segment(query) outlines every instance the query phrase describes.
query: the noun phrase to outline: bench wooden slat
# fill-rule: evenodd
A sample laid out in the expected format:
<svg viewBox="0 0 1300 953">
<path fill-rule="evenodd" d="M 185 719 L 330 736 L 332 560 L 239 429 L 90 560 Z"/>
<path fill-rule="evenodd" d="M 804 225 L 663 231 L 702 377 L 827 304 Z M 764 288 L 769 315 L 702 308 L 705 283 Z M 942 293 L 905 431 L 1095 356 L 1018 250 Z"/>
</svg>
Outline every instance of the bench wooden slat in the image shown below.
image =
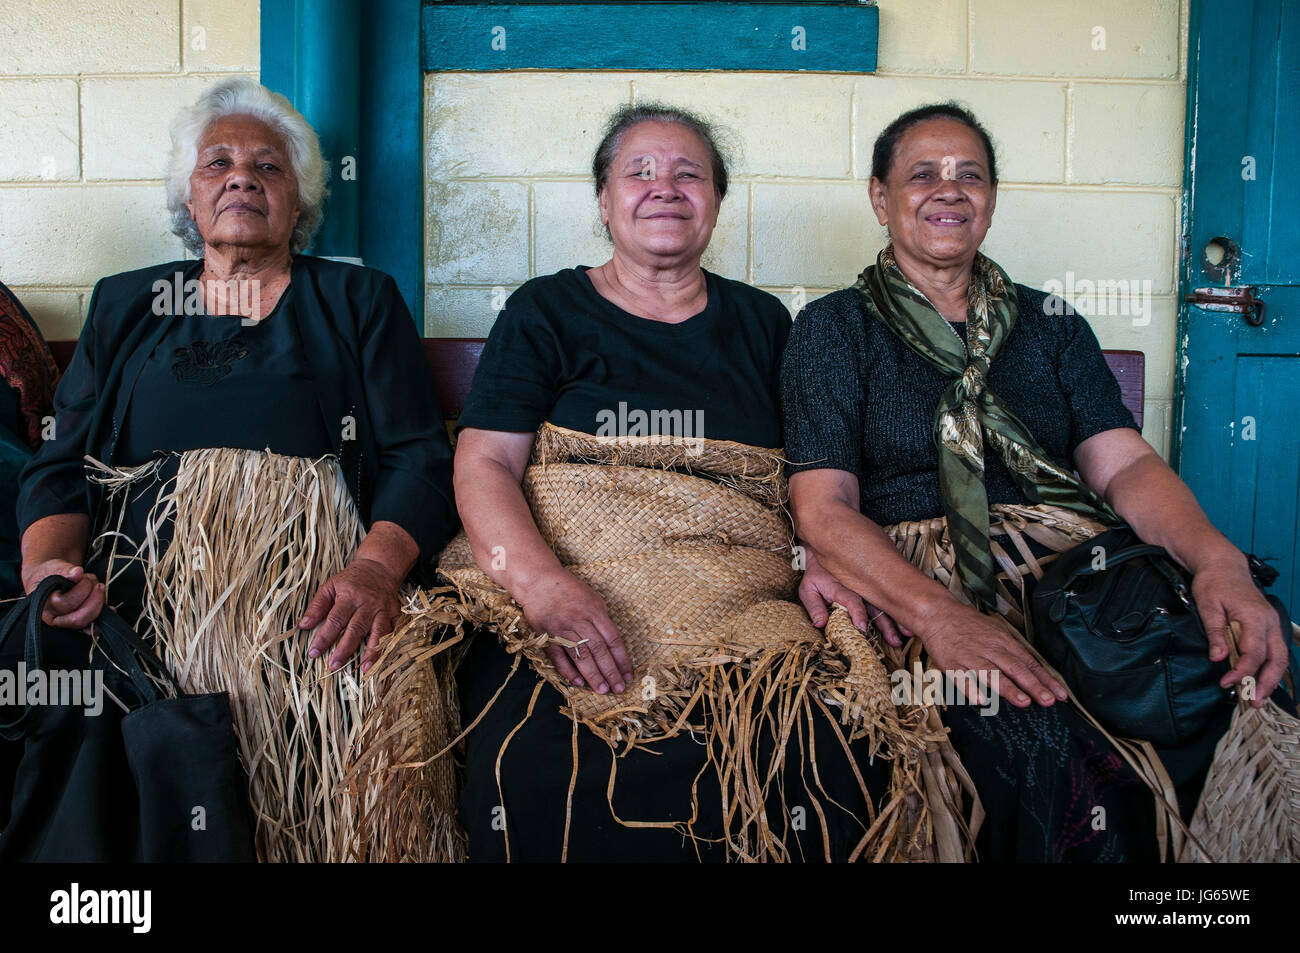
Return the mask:
<svg viewBox="0 0 1300 953">
<path fill-rule="evenodd" d="M 455 418 L 461 414 L 471 388 L 474 374 L 485 344 L 486 339 L 424 338 L 423 342 L 426 355 L 434 375 L 440 405 L 446 418 Z"/>
<path fill-rule="evenodd" d="M 425 353 L 435 378 L 439 401 L 445 417 L 457 418 L 463 410 L 486 339 L 440 338 L 424 338 L 423 342 Z M 1142 351 L 1113 350 L 1103 352 L 1108 365 L 1119 383 L 1124 404 L 1134 416 L 1139 426 L 1143 423 L 1144 401 L 1144 355 Z M 71 359 L 76 341 L 57 340 L 48 342 L 61 372 Z"/>
<path fill-rule="evenodd" d="M 1128 350 L 1112 350 L 1103 352 L 1106 361 L 1119 384 L 1124 405 L 1133 415 L 1139 427 L 1143 426 L 1144 408 L 1144 371 L 1145 357 L 1143 352 Z"/>
</svg>

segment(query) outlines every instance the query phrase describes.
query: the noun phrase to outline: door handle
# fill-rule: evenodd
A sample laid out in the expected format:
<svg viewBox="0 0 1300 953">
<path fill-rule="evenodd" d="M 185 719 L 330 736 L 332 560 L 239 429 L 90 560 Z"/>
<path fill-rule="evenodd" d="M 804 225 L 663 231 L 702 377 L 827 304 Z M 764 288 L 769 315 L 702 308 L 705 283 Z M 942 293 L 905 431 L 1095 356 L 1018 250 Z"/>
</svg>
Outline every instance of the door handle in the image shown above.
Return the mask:
<svg viewBox="0 0 1300 953">
<path fill-rule="evenodd" d="M 1185 297 L 1185 301 L 1207 310 L 1237 313 L 1243 315 L 1247 324 L 1256 327 L 1263 325 L 1265 318 L 1265 302 L 1254 295 L 1254 286 L 1213 286 L 1198 288 Z"/>
</svg>

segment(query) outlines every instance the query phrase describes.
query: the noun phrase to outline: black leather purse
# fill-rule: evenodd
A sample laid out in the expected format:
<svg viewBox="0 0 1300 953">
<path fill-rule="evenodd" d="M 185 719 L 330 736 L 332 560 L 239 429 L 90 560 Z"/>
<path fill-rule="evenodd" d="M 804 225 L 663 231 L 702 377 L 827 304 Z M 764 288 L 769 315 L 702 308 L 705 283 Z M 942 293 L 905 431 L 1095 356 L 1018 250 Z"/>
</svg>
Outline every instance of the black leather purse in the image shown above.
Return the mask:
<svg viewBox="0 0 1300 953">
<path fill-rule="evenodd" d="M 224 694 L 184 695 L 151 649 L 110 609 L 105 609 L 95 624 L 99 638 L 95 644 L 81 631 L 53 628 L 40 620 L 50 593 L 71 587 L 69 580 L 52 575 L 11 608 L 0 624 L 0 675 L 25 674 L 17 700 L 4 697 L 0 712 L 0 842 L 0 861 L 117 862 L 150 861 L 255 861 L 246 775 L 239 762 L 228 697 Z M 96 698 L 55 698 L 52 687 L 69 673 L 93 677 Z M 47 686 L 43 697 L 27 689 L 33 683 Z"/>
<path fill-rule="evenodd" d="M 1192 599 L 1189 574 L 1161 547 L 1144 544 L 1128 526 L 1109 530 L 1064 553 L 1048 566 L 1033 590 L 1032 609 L 1035 647 L 1064 678 L 1084 706 L 1111 734 L 1146 740 L 1160 747 L 1178 746 L 1196 736 L 1219 712 L 1233 704 L 1235 693 L 1218 685 L 1230 668 L 1228 661 L 1214 663 L 1208 659 L 1208 638 Z M 1251 567 L 1259 584 L 1267 585 L 1277 573 L 1251 556 Z M 1290 622 L 1280 602 L 1269 596 L 1284 621 L 1283 631 L 1290 633 Z"/>
</svg>

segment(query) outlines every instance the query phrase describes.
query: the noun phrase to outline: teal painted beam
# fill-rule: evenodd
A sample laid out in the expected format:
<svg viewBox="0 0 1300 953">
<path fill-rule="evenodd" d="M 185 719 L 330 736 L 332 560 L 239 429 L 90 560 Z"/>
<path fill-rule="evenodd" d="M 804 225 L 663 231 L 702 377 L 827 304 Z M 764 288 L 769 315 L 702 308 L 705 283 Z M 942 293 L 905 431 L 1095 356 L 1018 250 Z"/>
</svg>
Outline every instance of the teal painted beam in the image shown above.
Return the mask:
<svg viewBox="0 0 1300 953">
<path fill-rule="evenodd" d="M 360 164 L 360 0 L 262 0 L 260 22 L 261 82 L 270 89 L 285 95 L 314 127 L 320 139 L 322 151 L 330 165 L 330 191 L 324 218 L 311 252 L 325 256 L 361 259 L 362 253 L 359 225 L 360 192 L 353 169 Z"/>
<path fill-rule="evenodd" d="M 355 259 L 393 275 L 419 329 L 423 329 L 423 84 L 419 41 L 420 7 L 414 0 L 366 0 L 363 18 L 355 1 L 343 5 L 323 0 L 261 0 L 261 80 L 267 87 L 288 97 L 315 127 L 331 165 L 331 194 L 313 253 Z M 353 156 L 356 166 L 345 168 L 342 158 Z"/>
<path fill-rule="evenodd" d="M 314 252 L 322 256 L 362 259 L 359 223 L 360 190 L 357 179 L 361 157 L 360 124 L 361 78 L 361 17 L 359 0 L 295 0 L 295 106 L 317 131 L 325 157 L 330 165 L 330 192 L 324 220 L 314 244 Z"/>
<path fill-rule="evenodd" d="M 1197 94 L 1200 65 L 1197 47 L 1201 30 L 1202 0 L 1190 0 L 1189 15 L 1187 75 L 1184 141 L 1185 155 L 1182 196 L 1179 217 L 1181 226 L 1180 245 L 1182 249 L 1178 272 L 1178 299 L 1176 342 L 1176 356 L 1173 401 L 1173 427 L 1170 440 L 1170 460 L 1172 468 L 1181 475 L 1183 471 L 1183 448 L 1185 380 L 1188 306 L 1182 303 L 1194 286 L 1193 269 L 1198 267 L 1189 253 L 1191 208 L 1190 197 L 1192 193 L 1195 158 L 1191 150 L 1196 140 Z"/>
<path fill-rule="evenodd" d="M 287 97 L 292 101 L 294 97 L 295 61 L 295 0 L 261 0 L 260 13 L 260 81 L 267 88 Z"/>
<path fill-rule="evenodd" d="M 420 67 L 419 30 L 420 8 L 413 0 L 367 0 L 362 32 L 362 93 L 365 106 L 361 114 L 362 160 L 357 174 L 360 187 L 360 232 L 365 263 L 394 277 L 422 335 L 424 327 L 424 224 L 423 73 Z"/>
<path fill-rule="evenodd" d="M 647 3 L 437 3 L 424 6 L 422 27 L 423 65 L 427 71 L 488 71 L 525 69 L 642 70 L 739 70 L 873 72 L 876 68 L 878 9 L 862 3 L 748 3 L 716 2 Z"/>
</svg>

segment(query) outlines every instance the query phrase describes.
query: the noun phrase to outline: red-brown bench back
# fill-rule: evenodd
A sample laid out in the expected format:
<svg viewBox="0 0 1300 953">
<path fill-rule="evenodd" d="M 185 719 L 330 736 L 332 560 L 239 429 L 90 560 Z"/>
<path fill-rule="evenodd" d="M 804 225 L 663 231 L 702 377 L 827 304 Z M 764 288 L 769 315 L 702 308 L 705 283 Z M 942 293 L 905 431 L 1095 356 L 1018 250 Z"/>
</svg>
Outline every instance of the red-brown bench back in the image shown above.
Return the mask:
<svg viewBox="0 0 1300 953">
<path fill-rule="evenodd" d="M 1144 353 L 1140 351 L 1122 350 L 1103 351 L 1106 361 L 1119 384 L 1124 405 L 1133 415 L 1139 427 L 1143 426 L 1144 408 Z"/>
<path fill-rule="evenodd" d="M 425 338 L 422 343 L 435 378 L 439 399 L 445 418 L 457 418 L 463 409 L 485 343 L 485 339 Z M 1143 423 L 1144 400 L 1144 354 L 1139 351 L 1116 350 L 1103 352 L 1106 360 L 1119 383 L 1124 404 L 1134 416 L 1139 426 Z M 61 370 L 68 366 L 76 341 L 51 341 L 50 347 Z"/>
</svg>

